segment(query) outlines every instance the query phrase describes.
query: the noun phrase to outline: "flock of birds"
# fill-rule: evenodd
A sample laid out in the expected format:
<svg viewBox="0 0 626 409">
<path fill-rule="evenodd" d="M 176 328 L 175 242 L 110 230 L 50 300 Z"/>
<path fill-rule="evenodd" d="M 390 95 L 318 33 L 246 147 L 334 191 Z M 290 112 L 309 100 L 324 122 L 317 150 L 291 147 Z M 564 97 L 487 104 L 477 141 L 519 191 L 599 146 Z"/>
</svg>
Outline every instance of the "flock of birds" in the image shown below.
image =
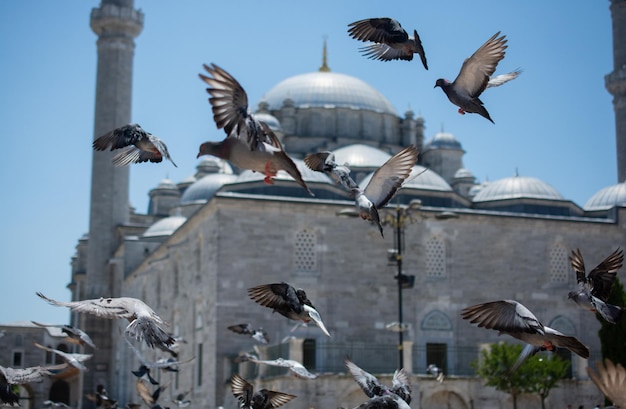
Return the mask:
<svg viewBox="0 0 626 409">
<path fill-rule="evenodd" d="M 216 64 L 204 65 L 207 75 L 199 74 L 201 80 L 208 84 L 207 90 L 217 128 L 224 129 L 226 136 L 222 141 L 201 143 L 197 156 L 212 155 L 229 161 L 240 169 L 248 169 L 265 174 L 264 182 L 271 184 L 278 171 L 284 170 L 313 197 L 295 163 L 283 150 L 280 141 L 267 124 L 248 112 L 248 96 L 236 79 Z M 70 302 L 54 301 L 37 292 L 39 297 L 53 305 L 67 307 L 74 311 L 109 319 L 127 319 L 129 323 L 122 334 L 142 364 L 132 373 L 137 377 L 137 393 L 150 408 L 160 409 L 159 396 L 168 385 L 161 385 L 150 373 L 151 369 L 177 371 L 178 367 L 193 360 L 176 361 L 178 339 L 166 330 L 164 321 L 143 301 L 129 297 L 96 299 Z M 349 166 L 337 164 L 331 151 L 308 154 L 303 161 L 310 169 L 327 174 L 350 193 L 361 218 L 375 223 L 383 235 L 378 210 L 385 206 L 409 177 L 418 157 L 417 147 L 410 145 L 399 152 L 374 172 L 370 182 L 363 189 L 351 178 Z M 527 307 L 514 300 L 498 300 L 464 308 L 460 316 L 481 327 L 495 330 L 523 341 L 526 346 L 512 369 L 519 367 L 527 357 L 541 350 L 567 349 L 586 359 L 590 350 L 577 339 L 542 324 Z M 493 122 L 480 97 L 484 89 L 501 85 L 520 76 L 521 70 L 493 77 L 498 63 L 504 58 L 507 40 L 498 31 L 463 62 L 460 72 L 453 82 L 440 78 L 435 83 L 458 108 L 459 113 L 476 113 Z M 369 18 L 349 24 L 348 34 L 355 39 L 370 43 L 361 49 L 366 57 L 383 61 L 412 59 L 418 53 L 425 70 L 428 66 L 424 48 L 415 29 L 411 38 L 396 20 L 389 18 Z M 616 323 L 621 319 L 625 308 L 608 304 L 607 300 L 619 269 L 623 262 L 623 252 L 618 248 L 587 275 L 580 250 L 573 251 L 569 259 L 576 273 L 578 286 L 568 297 L 584 308 L 599 313 L 607 322 Z M 97 151 L 122 149 L 112 159 L 116 167 L 134 163 L 172 161 L 165 142 L 134 124 L 129 124 L 113 130 L 93 141 L 93 148 Z M 248 289 L 249 298 L 289 319 L 317 325 L 325 335 L 331 336 L 319 314 L 303 290 L 283 282 L 262 285 Z M 401 368 L 394 373 L 390 388 L 346 358 L 345 366 L 369 399 L 358 409 L 408 409 L 411 401 L 411 389 L 408 374 Z M 11 405 L 19 403 L 11 385 L 41 381 L 46 376 L 55 375 L 71 366 L 85 371 L 84 363 L 92 354 L 71 354 L 37 344 L 35 346 L 62 357 L 63 364 L 17 369 L 0 367 L 0 401 Z M 235 374 L 231 381 L 231 388 L 242 409 L 270 409 L 280 407 L 297 397 L 290 394 L 262 389 L 255 391 L 252 384 Z M 626 370 L 608 360 L 596 372 L 588 368 L 590 377 L 605 395 L 618 405 L 626 408 Z M 242 354 L 241 360 L 289 368 L 296 376 L 307 379 L 316 379 L 301 363 L 289 359 L 263 360 L 252 354 Z M 263 329 L 253 329 L 249 323 L 228 326 L 231 331 L 251 337 L 261 343 L 270 342 Z M 133 340 L 169 353 L 172 357 L 152 362 L 143 357 Z M 79 329 L 65 325 L 60 327 L 74 342 L 96 348 L 89 336 Z M 90 397 L 100 407 L 115 408 L 117 404 L 101 385 Z M 445 376 L 438 367 L 429 364 L 428 370 L 441 382 Z M 185 392 L 173 401 L 182 408 L 190 405 Z M 62 407 L 61 404 L 47 401 L 46 406 Z M 152 392 L 147 384 L 159 386 Z M 127 408 L 136 408 L 137 404 L 128 404 Z M 50 326 L 34 322 L 40 327 Z"/>
</svg>

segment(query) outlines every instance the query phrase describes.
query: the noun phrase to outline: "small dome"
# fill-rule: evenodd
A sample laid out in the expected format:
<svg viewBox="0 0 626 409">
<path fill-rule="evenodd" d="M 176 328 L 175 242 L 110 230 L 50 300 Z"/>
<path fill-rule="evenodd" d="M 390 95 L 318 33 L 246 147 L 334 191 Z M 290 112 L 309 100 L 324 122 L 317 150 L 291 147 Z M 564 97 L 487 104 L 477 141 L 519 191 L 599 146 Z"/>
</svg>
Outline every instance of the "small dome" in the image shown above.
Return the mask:
<svg viewBox="0 0 626 409">
<path fill-rule="evenodd" d="M 415 165 L 404 184 L 402 189 L 436 190 L 437 191 L 452 191 L 452 189 L 448 183 L 439 175 L 433 171 L 420 165 Z M 373 172 L 366 176 L 360 184 L 361 188 L 367 186 L 372 177 L 374 172 Z"/>
<path fill-rule="evenodd" d="M 453 177 L 455 179 L 467 178 L 471 178 L 473 179 L 475 178 L 473 174 L 468 169 L 464 168 L 459 168 L 455 173 Z"/>
<path fill-rule="evenodd" d="M 199 200 L 206 201 L 210 200 L 217 191 L 225 184 L 235 182 L 239 176 L 231 173 L 209 173 L 190 185 L 183 194 L 181 198 L 181 204 L 188 204 Z"/>
<path fill-rule="evenodd" d="M 178 215 L 174 216 L 170 216 L 159 220 L 153 224 L 143 233 L 142 237 L 155 237 L 168 236 L 175 232 L 187 219 L 186 217 Z"/>
<path fill-rule="evenodd" d="M 213 156 L 207 155 L 209 156 L 203 156 L 196 167 L 197 171 L 195 177 L 200 178 L 206 174 L 215 173 L 234 174 L 232 167 L 228 161 Z"/>
<path fill-rule="evenodd" d="M 434 149 L 462 149 L 462 145 L 452 134 L 448 133 L 440 132 L 425 142 L 423 150 Z"/>
<path fill-rule="evenodd" d="M 290 99 L 296 108 L 309 108 L 313 107 L 324 108 L 346 108 L 371 111 L 390 114 L 397 116 L 396 110 L 386 97 L 362 80 L 348 75 L 331 72 L 324 72 L 320 71 L 298 75 L 286 79 L 276 85 L 265 94 L 262 101 L 267 102 L 270 110 L 279 110 L 286 99 Z"/>
<path fill-rule="evenodd" d="M 584 210 L 590 211 L 593 210 L 605 210 L 620 205 L 626 205 L 626 183 L 618 183 L 618 184 L 606 187 L 602 189 L 592 196 L 584 205 Z"/>
<path fill-rule="evenodd" d="M 170 179 L 166 178 L 162 180 L 161 181 L 157 186 L 156 189 L 162 189 L 173 190 L 177 190 L 177 188 L 176 186 Z"/>
<path fill-rule="evenodd" d="M 490 182 L 487 181 L 483 182 L 483 183 L 472 186 L 468 192 L 468 196 L 471 197 L 473 197 L 486 187 Z"/>
<path fill-rule="evenodd" d="M 268 113 L 264 112 L 258 112 L 254 114 L 253 114 L 256 119 L 260 121 L 267 123 L 271 130 L 275 132 L 282 132 L 282 127 L 278 119 L 274 116 Z"/>
<path fill-rule="evenodd" d="M 305 182 L 313 182 L 333 184 L 333 182 L 326 174 L 309 169 L 305 164 L 303 160 L 292 158 L 302 176 L 302 177 Z M 250 170 L 245 170 L 237 177 L 234 183 L 241 183 L 262 180 L 266 177 L 261 173 Z M 274 178 L 276 180 L 295 180 L 286 172 L 281 169 Z"/>
<path fill-rule="evenodd" d="M 381 150 L 365 144 L 353 144 L 334 150 L 335 160 L 339 165 L 348 164 L 349 167 L 379 167 L 392 157 L 390 154 Z"/>
<path fill-rule="evenodd" d="M 474 202 L 482 202 L 518 198 L 532 198 L 554 200 L 564 200 L 561 194 L 555 189 L 546 183 L 538 179 L 531 177 L 515 176 L 498 180 L 490 183 L 476 194 L 473 199 Z"/>
</svg>

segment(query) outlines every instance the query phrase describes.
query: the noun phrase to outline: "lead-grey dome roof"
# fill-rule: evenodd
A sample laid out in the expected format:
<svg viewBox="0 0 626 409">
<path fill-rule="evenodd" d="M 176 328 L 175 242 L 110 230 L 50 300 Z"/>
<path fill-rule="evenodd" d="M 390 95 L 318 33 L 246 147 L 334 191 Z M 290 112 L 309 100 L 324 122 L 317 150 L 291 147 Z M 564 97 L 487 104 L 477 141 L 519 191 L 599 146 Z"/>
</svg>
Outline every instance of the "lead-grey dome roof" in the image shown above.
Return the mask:
<svg viewBox="0 0 626 409">
<path fill-rule="evenodd" d="M 159 220 L 153 224 L 143 233 L 142 237 L 152 237 L 169 236 L 179 228 L 187 219 L 186 217 L 179 215 L 174 215 Z"/>
<path fill-rule="evenodd" d="M 431 138 L 424 143 L 423 150 L 434 149 L 462 149 L 461 143 L 450 133 L 441 132 L 436 134 Z"/>
<path fill-rule="evenodd" d="M 353 144 L 334 150 L 333 152 L 336 163 L 343 165 L 347 163 L 349 167 L 379 167 L 392 157 L 390 154 L 381 150 L 365 144 Z"/>
<path fill-rule="evenodd" d="M 593 210 L 605 210 L 618 205 L 626 205 L 626 183 L 618 183 L 618 184 L 606 187 L 600 190 L 589 199 L 584 206 L 584 209 L 588 211 Z"/>
<path fill-rule="evenodd" d="M 424 190 L 447 191 L 451 191 L 453 190 L 447 182 L 439 175 L 433 171 L 420 165 L 415 165 L 412 169 L 407 179 L 403 185 L 402 189 L 415 189 Z M 374 171 L 365 177 L 360 183 L 360 187 L 364 189 L 372 178 Z"/>
<path fill-rule="evenodd" d="M 564 200 L 563 196 L 554 188 L 541 180 L 532 177 L 514 176 L 491 182 L 477 193 L 472 200 L 475 202 L 481 202 L 519 198 L 530 198 L 556 200 Z"/>
<path fill-rule="evenodd" d="M 391 114 L 397 116 L 396 110 L 386 97 L 371 86 L 359 79 L 348 75 L 338 73 L 321 71 L 297 75 L 286 79 L 277 84 L 264 95 L 263 99 L 269 106 L 269 110 L 279 110 L 286 99 L 290 99 L 296 108 L 309 108 L 313 107 L 328 108 L 346 108 L 372 111 Z"/>
<path fill-rule="evenodd" d="M 214 196 L 215 192 L 221 188 L 224 184 L 236 182 L 238 175 L 230 173 L 210 173 L 193 183 L 186 189 L 181 198 L 181 204 L 186 204 L 201 200 L 209 200 Z"/>
</svg>

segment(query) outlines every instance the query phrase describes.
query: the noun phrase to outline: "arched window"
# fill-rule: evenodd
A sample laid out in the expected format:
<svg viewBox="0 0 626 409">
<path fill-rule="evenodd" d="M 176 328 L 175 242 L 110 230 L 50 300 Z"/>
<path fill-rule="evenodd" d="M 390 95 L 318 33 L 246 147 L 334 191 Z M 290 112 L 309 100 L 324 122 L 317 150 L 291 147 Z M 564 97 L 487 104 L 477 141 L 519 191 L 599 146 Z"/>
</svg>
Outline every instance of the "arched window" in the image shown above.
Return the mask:
<svg viewBox="0 0 626 409">
<path fill-rule="evenodd" d="M 452 323 L 446 314 L 438 310 L 434 310 L 427 314 L 422 321 L 421 326 L 421 330 L 447 331 L 452 331 Z"/>
</svg>

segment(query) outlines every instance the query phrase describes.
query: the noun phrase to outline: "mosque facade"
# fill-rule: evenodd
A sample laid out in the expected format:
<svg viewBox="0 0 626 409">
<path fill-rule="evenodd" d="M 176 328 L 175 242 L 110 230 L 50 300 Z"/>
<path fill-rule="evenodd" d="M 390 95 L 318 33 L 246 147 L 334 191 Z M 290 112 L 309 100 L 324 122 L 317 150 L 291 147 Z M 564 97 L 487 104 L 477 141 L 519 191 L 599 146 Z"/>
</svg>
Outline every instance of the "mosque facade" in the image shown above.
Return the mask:
<svg viewBox="0 0 626 409">
<path fill-rule="evenodd" d="M 79 239 L 71 265 L 72 300 L 113 296 L 139 297 L 169 323 L 173 334 L 184 338 L 178 358 L 194 360 L 179 367 L 179 371 L 152 374 L 169 388 L 160 396 L 165 407 L 177 394 L 187 392 L 194 408 L 236 407 L 228 379 L 236 372 L 256 386 L 298 395 L 288 406 L 294 409 L 358 406 L 366 397 L 344 368 L 344 357 L 387 382 L 399 365 L 412 374 L 413 408 L 510 408 L 510 396 L 485 386 L 470 365 L 490 343 L 515 340 L 471 325 L 459 317 L 461 308 L 487 301 L 512 298 L 526 305 L 544 324 L 578 338 L 591 349 L 590 363 L 600 359 L 599 323 L 593 314 L 576 307 L 566 294 L 577 284 L 568 257 L 572 249 L 581 248 L 588 266 L 594 266 L 617 247 L 625 248 L 626 188 L 623 182 L 601 190 L 582 205 L 570 201 L 540 178 L 518 175 L 481 184 L 463 164 L 464 149 L 458 138 L 446 132 L 425 135 L 425 120 L 410 111 L 399 114 L 383 94 L 356 77 L 331 71 L 324 59 L 321 69 L 285 79 L 266 92 L 254 113 L 274 129 L 316 197 L 311 197 L 286 173 L 280 172 L 271 186 L 257 173 L 236 169 L 218 158 L 202 157 L 191 176 L 178 182 L 165 179 L 149 192 L 150 202 L 145 214 L 128 209 L 128 195 L 115 193 L 128 188 L 127 174 L 108 177 L 122 184 L 113 188 L 113 213 L 98 216 L 98 205 L 93 203 L 90 232 Z M 364 185 L 375 169 L 408 144 L 416 144 L 421 154 L 409 180 L 385 211 L 384 238 L 373 225 L 357 218 L 345 217 L 355 207 L 347 192 L 323 174 L 310 171 L 301 160 L 307 152 L 332 150 L 338 163 L 348 163 L 357 182 Z M 82 397 L 102 384 L 122 405 L 138 401 L 133 374 L 140 362 L 119 334 L 127 324 L 72 314 L 72 324 L 88 330 L 99 347 L 88 365 L 89 371 L 70 378 L 70 401 L 90 405 Z M 313 325 L 299 325 L 248 299 L 247 288 L 283 281 L 304 289 L 331 333 L 329 338 Z M 550 408 L 568 403 L 593 407 L 602 397 L 585 372 L 588 361 L 563 351 L 558 353 L 572 364 L 569 374 L 547 398 Z M 144 15 L 133 14 L 133 0 L 104 0 L 92 20 L 106 13 L 127 22 L 115 25 L 132 53 L 132 38 L 139 34 Z M 262 359 L 288 358 L 297 360 L 318 376 L 315 380 L 298 379 L 284 369 L 256 365 L 239 359 L 242 352 L 254 353 Z M 253 339 L 227 331 L 228 326 L 241 323 L 263 328 L 269 335 L 269 345 L 256 345 Z M 425 371 L 430 363 L 442 368 L 447 378 L 441 384 Z M 520 408 L 538 407 L 539 396 L 524 395 L 517 401 Z M 110 164 L 110 156 L 93 163 L 94 178 Z M 612 11 L 625 20 L 624 1 L 612 0 Z M 141 345 L 141 352 L 150 360 L 163 356 Z M 92 202 L 97 201 L 99 186 L 94 179 Z M 400 247 L 402 264 L 400 276 L 396 257 Z M 108 120 L 102 120 L 97 127 L 107 128 Z"/>
</svg>

